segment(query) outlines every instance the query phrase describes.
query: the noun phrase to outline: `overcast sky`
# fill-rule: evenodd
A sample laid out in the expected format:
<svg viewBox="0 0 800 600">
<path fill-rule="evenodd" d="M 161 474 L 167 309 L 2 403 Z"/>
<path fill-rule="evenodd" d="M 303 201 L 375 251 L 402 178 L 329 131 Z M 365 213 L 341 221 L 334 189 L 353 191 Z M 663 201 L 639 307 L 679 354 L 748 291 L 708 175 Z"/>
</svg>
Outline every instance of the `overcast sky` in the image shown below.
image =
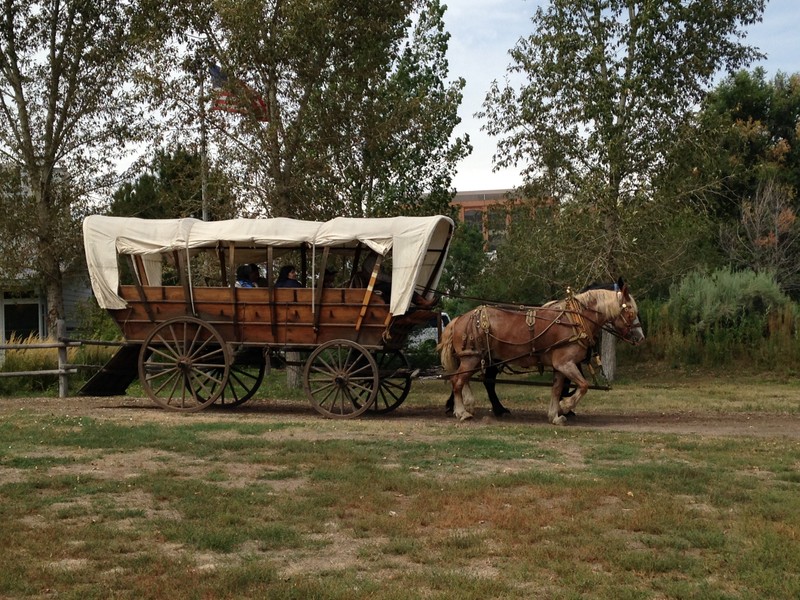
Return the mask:
<svg viewBox="0 0 800 600">
<path fill-rule="evenodd" d="M 459 111 L 463 122 L 456 131 L 457 136 L 467 131 L 474 149 L 473 153 L 460 164 L 453 185 L 459 191 L 501 189 L 513 187 L 522 182 L 516 170 L 508 170 L 492 173 L 492 159 L 497 141 L 480 131 L 481 122 L 472 116 L 480 109 L 491 82 L 495 79 L 502 81 L 506 68 L 510 62 L 508 52 L 520 37 L 528 35 L 532 27 L 530 19 L 542 0 L 444 0 L 448 7 L 445 17 L 446 27 L 452 35 L 448 54 L 451 79 L 462 75 L 466 80 L 463 102 Z M 746 42 L 757 46 L 768 58 L 752 66 L 764 66 L 770 79 L 779 71 L 790 73 L 800 72 L 800 0 L 768 0 L 763 22 L 750 28 Z"/>
</svg>

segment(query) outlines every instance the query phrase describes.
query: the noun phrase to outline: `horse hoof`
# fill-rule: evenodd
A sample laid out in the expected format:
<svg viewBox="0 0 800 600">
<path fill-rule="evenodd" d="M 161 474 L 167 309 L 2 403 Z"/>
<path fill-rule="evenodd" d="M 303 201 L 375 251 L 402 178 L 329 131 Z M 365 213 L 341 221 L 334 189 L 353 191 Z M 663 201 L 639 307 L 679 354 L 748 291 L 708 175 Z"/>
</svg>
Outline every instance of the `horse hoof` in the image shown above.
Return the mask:
<svg viewBox="0 0 800 600">
<path fill-rule="evenodd" d="M 559 415 L 552 420 L 552 424 L 555 425 L 565 425 L 567 421 L 566 417 L 562 415 Z"/>
<path fill-rule="evenodd" d="M 468 412 L 466 412 L 456 417 L 461 421 L 465 421 L 473 418 L 472 414 Z"/>
<path fill-rule="evenodd" d="M 570 411 L 564 414 L 563 416 L 570 420 L 573 419 L 575 419 L 577 416 L 575 412 L 571 410 Z"/>
</svg>

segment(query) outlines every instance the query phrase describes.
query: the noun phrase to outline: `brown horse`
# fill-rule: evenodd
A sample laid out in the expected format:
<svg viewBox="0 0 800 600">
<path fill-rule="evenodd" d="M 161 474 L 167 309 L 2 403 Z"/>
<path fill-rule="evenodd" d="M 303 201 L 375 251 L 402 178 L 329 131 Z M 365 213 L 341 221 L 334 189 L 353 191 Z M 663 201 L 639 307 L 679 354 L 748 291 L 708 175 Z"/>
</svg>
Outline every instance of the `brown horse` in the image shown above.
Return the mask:
<svg viewBox="0 0 800 600">
<path fill-rule="evenodd" d="M 516 309 L 482 306 L 453 320 L 444 331 L 438 348 L 444 369 L 450 375 L 454 396 L 454 416 L 462 420 L 472 417 L 463 404 L 474 400 L 468 381 L 476 371 L 506 365 L 528 368 L 553 367 L 554 375 L 548 419 L 551 423 L 559 425 L 567 422 L 564 414 L 574 409 L 589 387 L 578 366 L 604 325 L 610 324 L 624 340 L 637 345 L 645 339 L 638 315 L 638 308 L 626 285 L 620 280 L 614 289 L 592 289 L 541 307 L 523 307 Z M 559 401 L 566 377 L 577 384 L 577 391 L 570 397 Z"/>
</svg>

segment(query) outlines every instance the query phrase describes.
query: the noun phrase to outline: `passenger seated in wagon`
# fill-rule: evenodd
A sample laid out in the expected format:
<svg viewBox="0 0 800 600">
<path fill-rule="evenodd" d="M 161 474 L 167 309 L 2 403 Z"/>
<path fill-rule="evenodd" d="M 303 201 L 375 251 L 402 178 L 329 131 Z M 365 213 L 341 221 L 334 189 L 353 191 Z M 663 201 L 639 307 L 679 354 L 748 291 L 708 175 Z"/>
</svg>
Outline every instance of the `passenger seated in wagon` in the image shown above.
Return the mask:
<svg viewBox="0 0 800 600">
<path fill-rule="evenodd" d="M 298 288 L 303 287 L 297 279 L 297 272 L 295 266 L 290 264 L 281 267 L 278 278 L 275 284 L 275 288 Z"/>
<path fill-rule="evenodd" d="M 240 288 L 252 288 L 256 287 L 253 277 L 252 266 L 248 264 L 244 264 L 237 267 L 236 276 L 235 287 Z"/>
<path fill-rule="evenodd" d="M 357 287 L 367 287 L 371 278 L 378 256 L 376 252 L 370 252 L 363 262 L 360 270 L 356 276 Z M 391 276 L 379 270 L 377 274 L 373 289 L 385 302 L 389 303 L 391 296 L 391 286 L 392 288 Z M 438 303 L 438 297 L 428 299 L 415 291 L 412 297 L 412 302 L 416 307 L 427 310 L 432 308 Z"/>
</svg>

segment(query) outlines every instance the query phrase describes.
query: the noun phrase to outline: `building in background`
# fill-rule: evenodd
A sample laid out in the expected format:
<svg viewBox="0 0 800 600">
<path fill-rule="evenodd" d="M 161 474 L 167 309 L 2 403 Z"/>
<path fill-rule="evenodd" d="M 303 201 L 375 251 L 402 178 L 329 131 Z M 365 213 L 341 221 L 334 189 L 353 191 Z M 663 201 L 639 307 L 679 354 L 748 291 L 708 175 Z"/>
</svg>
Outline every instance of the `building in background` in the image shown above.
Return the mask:
<svg viewBox="0 0 800 600">
<path fill-rule="evenodd" d="M 44 291 L 35 283 L 24 277 L 17 277 L 13 279 L 0 279 L 0 343 L 5 343 L 12 339 L 23 340 L 31 336 L 45 338 L 48 334 L 46 320 L 48 308 Z M 64 286 L 64 299 L 67 331 L 72 331 L 79 325 L 78 320 L 80 311 L 78 307 L 92 296 L 87 273 L 65 273 Z"/>
<path fill-rule="evenodd" d="M 523 210 L 523 199 L 515 189 L 500 189 L 496 190 L 485 190 L 457 192 L 451 204 L 458 209 L 458 220 L 468 225 L 473 225 L 481 230 L 485 241 L 485 249 L 490 252 L 495 250 L 499 242 L 506 236 L 508 228 L 517 210 Z"/>
</svg>

